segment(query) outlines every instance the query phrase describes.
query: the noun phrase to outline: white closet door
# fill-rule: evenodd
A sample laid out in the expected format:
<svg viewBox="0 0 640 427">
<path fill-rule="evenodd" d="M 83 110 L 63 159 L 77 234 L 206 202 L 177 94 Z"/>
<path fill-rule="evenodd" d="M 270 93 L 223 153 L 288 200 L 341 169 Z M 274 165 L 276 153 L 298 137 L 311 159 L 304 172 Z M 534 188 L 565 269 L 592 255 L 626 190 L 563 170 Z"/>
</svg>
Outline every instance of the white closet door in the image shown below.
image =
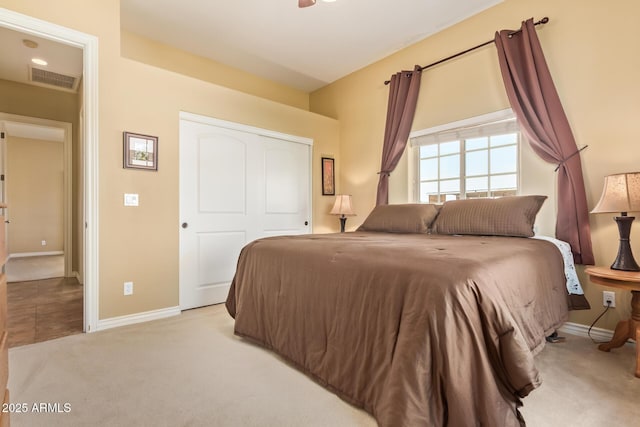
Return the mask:
<svg viewBox="0 0 640 427">
<path fill-rule="evenodd" d="M 204 119 L 200 121 L 182 119 L 180 125 L 180 307 L 185 309 L 224 302 L 235 271 L 239 252 L 245 244 L 260 237 L 288 234 L 310 233 L 310 145 L 276 137 L 261 135 L 255 128 L 227 127 L 209 123 Z"/>
<path fill-rule="evenodd" d="M 264 159 L 264 169 L 260 170 L 262 176 L 256 177 L 258 183 L 264 183 L 264 203 L 258 216 L 263 225 L 260 231 L 260 237 L 268 236 L 304 234 L 310 232 L 310 170 L 310 145 L 295 143 L 269 137 L 262 137 L 261 146 Z"/>
</svg>

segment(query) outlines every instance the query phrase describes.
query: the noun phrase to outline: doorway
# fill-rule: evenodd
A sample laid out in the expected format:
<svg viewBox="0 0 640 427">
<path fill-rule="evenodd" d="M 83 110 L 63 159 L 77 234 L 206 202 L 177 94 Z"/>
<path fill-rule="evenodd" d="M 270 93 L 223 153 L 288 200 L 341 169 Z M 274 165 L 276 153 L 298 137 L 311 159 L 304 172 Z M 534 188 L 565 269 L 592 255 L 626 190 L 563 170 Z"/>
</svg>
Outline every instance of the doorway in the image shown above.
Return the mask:
<svg viewBox="0 0 640 427">
<path fill-rule="evenodd" d="M 98 88 L 97 76 L 98 64 L 98 41 L 97 37 L 5 9 L 0 9 L 0 27 L 10 29 L 24 34 L 38 37 L 81 49 L 83 65 L 82 74 L 82 93 L 79 117 L 80 129 L 78 136 L 80 143 L 79 152 L 80 167 L 78 180 L 79 184 L 77 191 L 82 200 L 78 209 L 79 218 L 77 222 L 80 235 L 78 240 L 81 274 L 84 284 L 83 309 L 83 331 L 88 332 L 97 331 L 99 318 L 98 307 L 98 189 L 98 104 L 97 100 Z"/>
<path fill-rule="evenodd" d="M 8 342 L 9 347 L 34 343 L 82 332 L 83 328 L 83 292 L 78 273 L 71 270 L 74 251 L 72 237 L 72 125 L 67 123 L 0 113 L 0 125 L 2 140 L 0 155 L 0 185 L 2 202 L 9 207 L 4 209 L 6 246 L 9 258 L 4 266 L 7 284 Z"/>
<path fill-rule="evenodd" d="M 0 197 L 2 202 L 9 205 L 4 214 L 6 222 L 6 245 L 9 256 L 6 272 L 9 282 L 76 276 L 72 266 L 74 247 L 72 236 L 73 199 L 72 190 L 72 125 L 68 123 L 8 114 L 0 112 L 0 128 L 3 136 L 0 148 Z"/>
</svg>

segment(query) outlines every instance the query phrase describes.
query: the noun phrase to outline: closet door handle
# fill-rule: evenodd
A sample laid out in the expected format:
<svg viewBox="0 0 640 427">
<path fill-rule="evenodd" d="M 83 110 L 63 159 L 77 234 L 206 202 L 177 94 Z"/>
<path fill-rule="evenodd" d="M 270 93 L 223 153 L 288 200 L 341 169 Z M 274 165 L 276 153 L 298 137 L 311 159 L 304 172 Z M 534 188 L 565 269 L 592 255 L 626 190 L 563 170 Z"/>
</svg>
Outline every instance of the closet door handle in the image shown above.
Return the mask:
<svg viewBox="0 0 640 427">
<path fill-rule="evenodd" d="M 182 228 L 184 229 L 188 228 L 188 224 L 187 222 L 183 222 L 181 225 Z"/>
</svg>

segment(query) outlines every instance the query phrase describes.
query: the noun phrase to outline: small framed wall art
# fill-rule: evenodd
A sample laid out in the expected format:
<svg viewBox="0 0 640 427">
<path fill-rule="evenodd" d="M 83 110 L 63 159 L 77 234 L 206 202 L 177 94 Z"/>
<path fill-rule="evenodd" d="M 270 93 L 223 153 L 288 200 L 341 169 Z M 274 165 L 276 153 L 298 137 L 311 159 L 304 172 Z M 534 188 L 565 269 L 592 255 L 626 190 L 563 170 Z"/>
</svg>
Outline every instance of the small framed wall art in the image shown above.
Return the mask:
<svg viewBox="0 0 640 427">
<path fill-rule="evenodd" d="M 158 171 L 158 137 L 129 132 L 123 132 L 123 168 L 130 168 Z"/>
<path fill-rule="evenodd" d="M 335 195 L 335 181 L 334 158 L 322 157 L 322 195 Z"/>
</svg>

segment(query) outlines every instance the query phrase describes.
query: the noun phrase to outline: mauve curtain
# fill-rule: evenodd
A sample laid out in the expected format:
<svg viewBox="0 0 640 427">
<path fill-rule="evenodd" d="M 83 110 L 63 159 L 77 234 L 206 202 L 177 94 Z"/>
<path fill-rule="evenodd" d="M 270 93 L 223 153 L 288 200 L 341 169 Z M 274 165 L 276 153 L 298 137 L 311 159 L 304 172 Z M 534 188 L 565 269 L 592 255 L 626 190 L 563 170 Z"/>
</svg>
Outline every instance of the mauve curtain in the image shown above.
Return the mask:
<svg viewBox="0 0 640 427">
<path fill-rule="evenodd" d="M 496 33 L 495 39 L 502 75 L 509 100 L 522 130 L 528 139 L 534 151 L 545 161 L 559 165 L 558 172 L 558 209 L 556 227 L 556 237 L 571 244 L 575 262 L 579 264 L 595 264 L 590 236 L 590 228 L 581 162 L 574 138 L 544 57 L 532 18 L 522 24 L 521 31 L 516 33 L 506 30 Z"/>
<path fill-rule="evenodd" d="M 413 71 L 402 71 L 392 76 L 390 82 L 390 88 L 382 158 L 378 184 L 376 205 L 388 204 L 388 189 L 390 173 L 395 169 L 405 149 L 414 117 L 421 79 L 421 67 L 417 64 Z"/>
</svg>

